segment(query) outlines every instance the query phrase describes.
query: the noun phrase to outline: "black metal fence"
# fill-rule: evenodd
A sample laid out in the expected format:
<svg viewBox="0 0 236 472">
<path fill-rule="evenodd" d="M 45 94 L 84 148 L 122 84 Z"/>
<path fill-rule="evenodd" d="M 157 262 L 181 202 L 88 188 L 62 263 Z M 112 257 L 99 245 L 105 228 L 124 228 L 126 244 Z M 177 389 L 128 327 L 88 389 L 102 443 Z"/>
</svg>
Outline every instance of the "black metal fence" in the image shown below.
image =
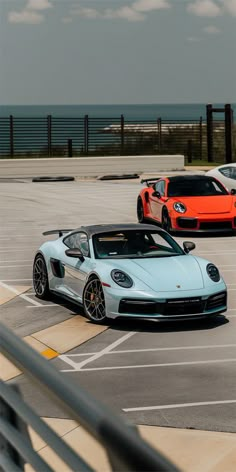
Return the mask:
<svg viewBox="0 0 236 472">
<path fill-rule="evenodd" d="M 207 160 L 208 150 L 206 121 L 201 117 L 197 120 L 188 121 L 174 120 L 163 120 L 159 117 L 155 120 L 142 120 L 136 121 L 126 120 L 122 114 L 119 118 L 91 118 L 87 115 L 79 118 L 61 118 L 50 116 L 39 118 L 0 117 L 0 157 L 54 157 L 67 156 L 71 157 L 88 156 L 127 155 L 157 154 L 183 154 L 190 163 L 193 159 Z M 213 147 L 214 161 L 223 162 L 225 158 L 225 122 L 215 121 L 213 125 L 214 141 Z M 233 139 L 233 161 L 236 156 L 235 139 Z"/>
<path fill-rule="evenodd" d="M 177 468 L 167 459 L 155 450 L 139 436 L 138 431 L 134 426 L 126 424 L 123 420 L 105 407 L 76 384 L 66 381 L 53 365 L 47 361 L 5 326 L 0 323 L 0 351 L 23 372 L 28 375 L 49 395 L 75 420 L 93 437 L 102 445 L 108 456 L 112 471 L 130 471 L 142 472 L 147 471 L 178 472 Z M 28 426 L 32 427 L 40 436 L 56 453 L 69 466 L 70 470 L 77 472 L 92 472 L 93 470 L 87 461 L 83 459 L 41 419 L 21 397 L 18 390 L 12 386 L 0 381 L 0 472 L 24 471 L 24 463 L 28 463 L 38 472 L 51 472 L 55 470 L 33 449 L 28 432 Z"/>
</svg>

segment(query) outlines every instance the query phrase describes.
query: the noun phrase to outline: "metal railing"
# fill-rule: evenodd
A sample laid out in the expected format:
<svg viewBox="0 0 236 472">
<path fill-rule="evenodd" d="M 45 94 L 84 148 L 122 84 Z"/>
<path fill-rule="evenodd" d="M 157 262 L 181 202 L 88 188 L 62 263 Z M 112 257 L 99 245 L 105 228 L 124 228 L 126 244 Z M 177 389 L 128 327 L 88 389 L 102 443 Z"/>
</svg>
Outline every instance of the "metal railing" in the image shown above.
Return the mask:
<svg viewBox="0 0 236 472">
<path fill-rule="evenodd" d="M 188 122 L 158 119 L 154 120 L 126 120 L 124 116 L 103 118 L 92 118 L 87 115 L 79 118 L 62 118 L 50 116 L 40 118 L 0 117 L 0 157 L 26 157 L 67 156 L 71 157 L 88 156 L 160 154 L 180 153 L 188 157 L 189 147 L 189 141 L 191 141 L 191 157 L 200 159 L 207 156 L 206 125 L 201 117 L 197 120 Z M 69 140 L 72 144 L 71 153 L 68 144 Z"/>
<path fill-rule="evenodd" d="M 63 377 L 51 363 L 47 361 L 5 326 L 0 323 L 0 350 L 2 354 L 44 389 L 60 406 L 104 447 L 111 465 L 111 471 L 152 471 L 159 472 L 163 471 L 174 472 L 178 470 L 171 462 L 145 442 L 139 435 L 135 427 L 127 424 L 106 407 L 101 404 L 94 398 L 72 381 L 65 381 Z M 6 472 L 23 471 L 25 463 L 29 463 L 36 471 L 45 472 L 52 472 L 53 470 L 33 448 L 26 427 L 31 426 L 41 437 L 72 470 L 77 472 L 82 471 L 88 472 L 93 470 L 88 463 L 84 460 L 67 444 L 36 414 L 31 407 L 24 402 L 16 388 L 0 381 L 0 470 Z"/>
</svg>

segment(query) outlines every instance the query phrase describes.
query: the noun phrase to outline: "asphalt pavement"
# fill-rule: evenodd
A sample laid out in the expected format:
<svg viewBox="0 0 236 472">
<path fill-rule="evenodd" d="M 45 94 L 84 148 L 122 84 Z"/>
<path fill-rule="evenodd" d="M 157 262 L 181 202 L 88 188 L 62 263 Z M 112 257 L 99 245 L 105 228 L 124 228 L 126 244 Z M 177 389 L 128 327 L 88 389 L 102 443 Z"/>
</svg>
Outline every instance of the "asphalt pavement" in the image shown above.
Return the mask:
<svg viewBox="0 0 236 472">
<path fill-rule="evenodd" d="M 236 353 L 236 261 L 235 236 L 220 235 L 212 237 L 204 236 L 183 236 L 175 238 L 181 243 L 184 239 L 193 240 L 196 244 L 195 254 L 209 259 L 218 265 L 228 285 L 229 309 L 225 315 L 209 321 L 160 323 L 152 321 L 126 321 L 114 323 L 103 332 L 94 335 L 77 347 L 76 343 L 67 351 L 52 346 L 58 353 L 53 362 L 62 375 L 83 387 L 127 418 L 138 424 L 198 429 L 215 431 L 236 432 L 236 382 L 235 375 Z M 139 182 L 123 182 L 79 181 L 63 183 L 33 183 L 28 180 L 0 182 L 0 208 L 2 223 L 0 230 L 0 288 L 6 299 L 9 293 L 13 296 L 1 306 L 1 320 L 21 336 L 31 336 L 37 338 L 34 334 L 83 317 L 82 309 L 60 301 L 44 302 L 36 300 L 32 287 L 32 264 L 35 251 L 44 240 L 41 232 L 63 226 L 75 228 L 83 224 L 136 222 L 136 200 L 141 187 Z M 22 375 L 18 375 L 15 380 L 21 387 L 25 396 L 41 416 L 58 417 L 65 415 Z"/>
</svg>

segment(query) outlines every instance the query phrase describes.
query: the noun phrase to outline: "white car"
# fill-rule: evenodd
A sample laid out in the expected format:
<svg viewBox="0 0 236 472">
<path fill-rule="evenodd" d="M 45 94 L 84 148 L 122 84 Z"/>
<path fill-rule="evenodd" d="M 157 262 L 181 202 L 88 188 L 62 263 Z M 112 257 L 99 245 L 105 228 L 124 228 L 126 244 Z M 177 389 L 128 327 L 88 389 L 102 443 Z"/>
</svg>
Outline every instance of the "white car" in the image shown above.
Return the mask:
<svg viewBox="0 0 236 472">
<path fill-rule="evenodd" d="M 236 189 L 236 163 L 232 163 L 230 164 L 225 164 L 221 166 L 217 167 L 211 170 L 206 172 L 206 175 L 212 176 L 214 177 L 224 184 L 224 185 L 230 192 L 232 189 Z"/>
</svg>

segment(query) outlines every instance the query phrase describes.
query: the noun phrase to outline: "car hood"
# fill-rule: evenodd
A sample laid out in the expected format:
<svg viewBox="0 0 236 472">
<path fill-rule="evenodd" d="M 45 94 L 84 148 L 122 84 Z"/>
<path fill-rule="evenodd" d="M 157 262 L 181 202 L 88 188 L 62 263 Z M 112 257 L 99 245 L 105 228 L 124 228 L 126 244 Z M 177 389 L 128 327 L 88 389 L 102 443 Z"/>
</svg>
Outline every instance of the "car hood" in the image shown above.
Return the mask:
<svg viewBox="0 0 236 472">
<path fill-rule="evenodd" d="M 187 209 L 193 211 L 197 214 L 215 214 L 228 213 L 232 211 L 233 197 L 230 195 L 224 195 L 220 196 L 204 196 L 194 197 L 180 197 L 174 200 L 184 203 Z"/>
<path fill-rule="evenodd" d="M 199 264 L 194 256 L 188 255 L 177 256 L 154 258 L 120 259 L 114 260 L 107 260 L 105 265 L 109 265 L 111 270 L 116 269 L 122 270 L 128 274 L 134 281 L 133 289 L 137 289 L 137 284 L 139 287 L 139 281 L 153 290 L 159 292 L 179 291 L 177 289 L 186 290 L 196 290 L 204 287 L 204 283 L 202 273 Z"/>
</svg>

